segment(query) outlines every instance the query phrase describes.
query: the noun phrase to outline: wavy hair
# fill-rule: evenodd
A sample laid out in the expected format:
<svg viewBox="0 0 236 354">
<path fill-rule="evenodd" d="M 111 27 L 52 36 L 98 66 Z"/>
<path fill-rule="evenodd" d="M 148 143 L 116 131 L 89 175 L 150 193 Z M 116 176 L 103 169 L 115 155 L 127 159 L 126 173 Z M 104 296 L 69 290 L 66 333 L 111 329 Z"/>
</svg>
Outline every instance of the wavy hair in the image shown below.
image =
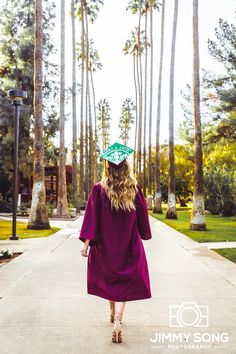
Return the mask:
<svg viewBox="0 0 236 354">
<path fill-rule="evenodd" d="M 118 169 L 113 168 L 105 159 L 105 164 L 101 181 L 101 185 L 105 190 L 107 195 L 111 202 L 111 209 L 115 208 L 118 212 L 118 209 L 129 210 L 136 210 L 134 202 L 135 197 L 137 190 L 137 181 L 132 172 L 129 162 L 126 159 L 126 163 Z"/>
</svg>

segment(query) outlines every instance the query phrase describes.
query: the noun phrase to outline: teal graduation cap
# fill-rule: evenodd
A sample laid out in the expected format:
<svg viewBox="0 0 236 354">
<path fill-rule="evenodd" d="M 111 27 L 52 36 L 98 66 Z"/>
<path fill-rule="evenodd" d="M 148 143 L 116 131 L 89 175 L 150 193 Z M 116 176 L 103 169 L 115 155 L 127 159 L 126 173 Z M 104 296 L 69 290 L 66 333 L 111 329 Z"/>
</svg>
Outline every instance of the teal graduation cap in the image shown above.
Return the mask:
<svg viewBox="0 0 236 354">
<path fill-rule="evenodd" d="M 134 152 L 134 149 L 131 148 L 125 145 L 115 142 L 115 143 L 106 149 L 99 157 L 107 160 L 112 163 L 116 165 L 118 165 L 124 160 L 132 153 Z"/>
</svg>

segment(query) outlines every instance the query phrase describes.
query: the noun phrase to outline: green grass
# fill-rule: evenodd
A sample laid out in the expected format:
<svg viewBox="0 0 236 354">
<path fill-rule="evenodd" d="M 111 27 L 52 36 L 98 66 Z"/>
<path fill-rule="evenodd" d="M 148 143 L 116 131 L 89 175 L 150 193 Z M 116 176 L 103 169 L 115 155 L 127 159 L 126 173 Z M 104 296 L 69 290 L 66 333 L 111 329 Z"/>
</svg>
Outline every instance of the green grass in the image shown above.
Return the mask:
<svg viewBox="0 0 236 354">
<path fill-rule="evenodd" d="M 194 240 L 198 242 L 217 242 L 232 241 L 236 241 L 236 217 L 224 217 L 216 215 L 213 215 L 206 211 L 206 223 L 207 231 L 197 231 L 189 230 L 190 220 L 191 204 L 188 204 L 188 208 L 182 208 L 178 207 L 177 212 L 178 220 L 165 219 L 166 209 L 166 205 L 164 205 L 163 214 L 155 214 L 150 211 L 149 214 L 155 218 L 163 222 Z"/>
<path fill-rule="evenodd" d="M 235 264 L 236 262 L 236 248 L 228 248 L 226 249 L 214 249 L 214 251 L 218 253 L 224 257 L 234 262 Z"/>
<path fill-rule="evenodd" d="M 17 222 L 17 228 L 16 233 L 19 238 L 28 238 L 43 237 L 47 237 L 53 234 L 59 230 L 61 229 L 56 227 L 51 227 L 51 229 L 49 230 L 31 230 L 27 229 L 27 223 L 19 222 Z M 12 232 L 12 221 L 4 220 L 0 219 L 0 240 L 4 240 L 8 239 Z"/>
</svg>

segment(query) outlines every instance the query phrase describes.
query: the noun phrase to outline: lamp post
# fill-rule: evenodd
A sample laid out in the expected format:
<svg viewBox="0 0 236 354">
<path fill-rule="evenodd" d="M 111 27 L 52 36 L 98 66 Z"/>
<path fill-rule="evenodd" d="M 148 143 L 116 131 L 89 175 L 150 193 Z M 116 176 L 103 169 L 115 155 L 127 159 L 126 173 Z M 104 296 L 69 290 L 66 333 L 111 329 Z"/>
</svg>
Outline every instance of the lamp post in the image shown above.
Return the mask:
<svg viewBox="0 0 236 354">
<path fill-rule="evenodd" d="M 20 108 L 23 104 L 23 99 L 28 97 L 27 96 L 27 92 L 22 90 L 12 89 L 11 88 L 8 92 L 8 96 L 7 97 L 11 99 L 15 110 L 14 132 L 14 161 L 13 182 L 13 210 L 12 231 L 12 235 L 8 238 L 11 240 L 18 240 L 18 236 L 16 236 L 16 214 L 17 210 L 18 192 L 18 156 L 19 134 L 19 126 Z"/>
</svg>

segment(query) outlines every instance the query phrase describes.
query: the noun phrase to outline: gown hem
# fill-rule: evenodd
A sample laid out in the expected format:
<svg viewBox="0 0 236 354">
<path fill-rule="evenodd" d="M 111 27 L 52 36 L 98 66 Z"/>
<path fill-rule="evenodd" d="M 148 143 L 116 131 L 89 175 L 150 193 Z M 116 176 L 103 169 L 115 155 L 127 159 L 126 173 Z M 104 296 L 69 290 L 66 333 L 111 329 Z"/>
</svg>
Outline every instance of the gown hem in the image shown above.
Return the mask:
<svg viewBox="0 0 236 354">
<path fill-rule="evenodd" d="M 95 296 L 108 300 L 117 302 L 121 302 L 134 301 L 147 299 L 152 298 L 152 295 L 151 294 L 146 296 L 129 298 L 130 299 L 117 299 L 106 296 L 96 294 L 91 291 L 87 291 L 87 294 Z"/>
</svg>

